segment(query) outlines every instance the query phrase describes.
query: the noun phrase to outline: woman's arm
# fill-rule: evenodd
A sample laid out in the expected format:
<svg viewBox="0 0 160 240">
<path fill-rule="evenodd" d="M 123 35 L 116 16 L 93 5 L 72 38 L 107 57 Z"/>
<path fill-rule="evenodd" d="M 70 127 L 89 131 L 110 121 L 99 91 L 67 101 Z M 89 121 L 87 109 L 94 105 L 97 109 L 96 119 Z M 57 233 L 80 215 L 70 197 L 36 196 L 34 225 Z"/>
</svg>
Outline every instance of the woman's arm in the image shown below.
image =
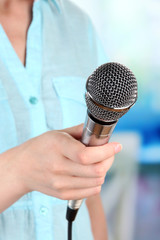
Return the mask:
<svg viewBox="0 0 160 240">
<path fill-rule="evenodd" d="M 94 240 L 108 240 L 107 227 L 106 219 L 103 208 L 101 199 L 100 194 L 97 195 L 89 197 L 86 201 L 86 204 L 89 212 L 91 223 L 92 232 L 94 237 Z"/>
<path fill-rule="evenodd" d="M 20 179 L 19 178 L 17 173 L 18 169 L 17 167 L 16 160 L 18 157 L 19 151 L 19 147 L 15 147 L 17 148 L 13 148 L 1 154 L 0 155 L 0 213 L 10 206 L 25 194 L 27 193 L 27 190 Z"/>
</svg>

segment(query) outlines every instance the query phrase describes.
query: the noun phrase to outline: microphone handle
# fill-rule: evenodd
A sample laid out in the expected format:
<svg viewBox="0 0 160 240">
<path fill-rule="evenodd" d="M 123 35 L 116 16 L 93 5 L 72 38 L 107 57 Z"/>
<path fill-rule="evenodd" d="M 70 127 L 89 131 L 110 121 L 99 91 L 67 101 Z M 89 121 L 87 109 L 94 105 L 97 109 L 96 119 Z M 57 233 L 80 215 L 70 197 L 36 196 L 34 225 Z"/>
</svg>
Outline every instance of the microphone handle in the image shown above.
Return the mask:
<svg viewBox="0 0 160 240">
<path fill-rule="evenodd" d="M 99 146 L 108 143 L 108 142 L 113 131 L 117 123 L 117 121 L 111 122 L 109 123 L 100 121 L 93 118 L 89 112 L 88 112 L 84 126 L 82 135 L 81 142 L 87 146 Z M 68 208 L 73 210 L 78 211 L 83 201 L 83 199 L 79 199 L 81 200 L 69 200 L 68 203 Z"/>
</svg>

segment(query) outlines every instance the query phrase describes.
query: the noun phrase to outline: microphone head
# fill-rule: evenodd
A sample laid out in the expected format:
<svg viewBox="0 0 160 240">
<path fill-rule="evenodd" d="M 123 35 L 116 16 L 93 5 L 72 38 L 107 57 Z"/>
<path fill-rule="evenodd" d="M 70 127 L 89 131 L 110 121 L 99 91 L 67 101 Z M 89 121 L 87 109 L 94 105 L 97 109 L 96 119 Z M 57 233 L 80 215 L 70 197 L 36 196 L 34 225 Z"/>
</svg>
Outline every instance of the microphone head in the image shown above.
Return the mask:
<svg viewBox="0 0 160 240">
<path fill-rule="evenodd" d="M 108 63 L 102 65 L 96 69 L 93 73 L 87 80 L 86 87 L 86 91 L 85 98 L 89 113 L 96 119 L 101 121 L 108 122 L 116 121 L 124 115 L 135 103 L 137 99 L 137 82 L 135 77 L 131 70 L 121 64 L 112 62 Z"/>
</svg>

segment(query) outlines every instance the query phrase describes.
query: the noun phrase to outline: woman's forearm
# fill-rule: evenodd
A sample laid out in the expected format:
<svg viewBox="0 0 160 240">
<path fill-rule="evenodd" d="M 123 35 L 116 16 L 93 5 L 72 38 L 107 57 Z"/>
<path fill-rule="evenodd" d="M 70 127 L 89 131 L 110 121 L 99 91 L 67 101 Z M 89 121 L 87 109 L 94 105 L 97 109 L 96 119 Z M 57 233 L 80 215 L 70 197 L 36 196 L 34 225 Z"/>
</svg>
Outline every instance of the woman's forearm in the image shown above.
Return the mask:
<svg viewBox="0 0 160 240">
<path fill-rule="evenodd" d="M 0 154 L 0 199 L 0 213 L 2 212 L 10 206 L 25 194 L 26 192 L 21 183 L 18 179 L 17 171 L 15 161 L 14 161 L 16 153 L 16 149 L 12 149 L 4 153 Z"/>
<path fill-rule="evenodd" d="M 91 223 L 92 230 L 94 238 L 94 240 L 108 240 L 107 227 L 106 220 L 102 204 L 100 194 L 90 197 L 86 200 L 86 204 L 89 212 Z"/>
</svg>

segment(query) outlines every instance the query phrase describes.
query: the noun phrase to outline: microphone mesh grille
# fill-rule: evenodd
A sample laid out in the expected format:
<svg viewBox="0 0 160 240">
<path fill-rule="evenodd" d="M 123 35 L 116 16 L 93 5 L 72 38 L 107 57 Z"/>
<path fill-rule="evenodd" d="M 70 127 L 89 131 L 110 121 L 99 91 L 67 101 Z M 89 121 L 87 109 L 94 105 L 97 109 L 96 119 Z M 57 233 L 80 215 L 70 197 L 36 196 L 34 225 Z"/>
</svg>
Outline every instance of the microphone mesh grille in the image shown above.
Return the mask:
<svg viewBox="0 0 160 240">
<path fill-rule="evenodd" d="M 87 105 L 89 111 L 95 118 L 100 120 L 105 121 L 111 122 L 116 120 L 122 117 L 128 110 L 127 110 L 120 112 L 116 112 L 105 110 L 101 108 L 92 102 L 89 96 L 87 95 L 85 95 L 85 97 Z"/>
<path fill-rule="evenodd" d="M 99 105 L 113 109 L 121 109 L 129 107 L 133 105 L 137 99 L 137 82 L 135 77 L 131 70 L 121 64 L 112 62 L 113 63 L 107 63 L 102 65 L 95 70 L 92 75 L 88 77 L 86 88 L 93 100 L 99 104 Z M 86 101 L 88 109 L 93 116 L 102 120 L 107 121 L 112 120 L 114 121 L 118 119 L 129 110 L 125 110 L 121 112 L 117 112 L 107 111 L 101 108 L 94 104 L 88 96 L 86 96 Z"/>
</svg>

